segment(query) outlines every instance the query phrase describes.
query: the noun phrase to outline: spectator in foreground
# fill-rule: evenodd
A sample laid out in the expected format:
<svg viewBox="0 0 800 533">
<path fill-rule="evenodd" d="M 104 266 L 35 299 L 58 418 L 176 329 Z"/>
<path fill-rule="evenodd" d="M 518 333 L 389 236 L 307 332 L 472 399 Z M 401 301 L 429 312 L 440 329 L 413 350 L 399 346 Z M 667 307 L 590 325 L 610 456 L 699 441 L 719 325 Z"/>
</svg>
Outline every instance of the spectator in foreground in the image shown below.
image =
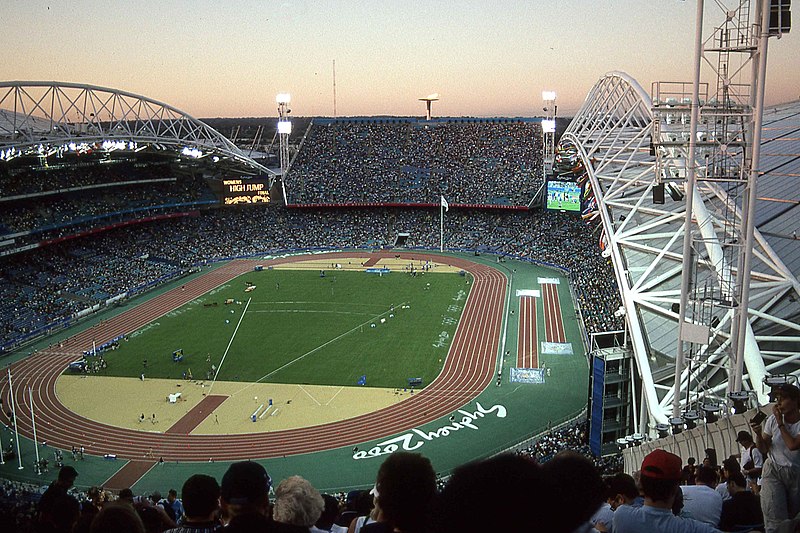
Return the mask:
<svg viewBox="0 0 800 533">
<path fill-rule="evenodd" d="M 105 505 L 92 522 L 90 533 L 145 533 L 145 527 L 141 519 L 131 504 L 124 502 L 113 502 Z"/>
<path fill-rule="evenodd" d="M 433 508 L 436 496 L 436 475 L 429 459 L 420 454 L 404 452 L 394 452 L 384 461 L 378 472 L 375 489 L 376 505 L 381 511 L 385 522 L 382 526 L 380 522 L 366 526 L 361 530 L 365 533 L 381 531 L 393 531 L 397 533 L 422 533 L 430 530 Z"/>
<path fill-rule="evenodd" d="M 280 483 L 276 489 L 273 511 L 273 519 L 275 523 L 275 531 L 288 533 L 293 532 L 301 533 L 306 532 L 317 522 L 325 506 L 325 502 L 319 492 L 306 480 L 300 476 L 291 476 Z"/>
<path fill-rule="evenodd" d="M 721 495 L 723 502 L 728 500 L 732 497 L 728 491 L 727 483 L 730 478 L 730 476 L 736 472 L 741 472 L 741 467 L 738 461 L 732 456 L 724 460 L 723 460 L 720 480 L 715 490 Z"/>
<path fill-rule="evenodd" d="M 470 463 L 457 468 L 441 494 L 437 510 L 434 530 L 440 533 L 462 533 L 466 531 L 484 530 L 511 533 L 535 531 L 549 531 L 551 526 L 546 503 L 550 488 L 546 481 L 542 468 L 531 459 L 521 455 L 501 455 L 487 460 Z"/>
<path fill-rule="evenodd" d="M 600 507 L 606 497 L 607 489 L 605 484 L 592 463 L 588 458 L 573 451 L 559 452 L 553 459 L 544 464 L 542 468 L 548 480 L 551 503 L 547 511 L 555 522 L 550 530 L 556 532 L 561 531 L 567 533 L 580 529 L 585 529 L 589 526 L 588 522 Z"/>
<path fill-rule="evenodd" d="M 232 464 L 224 474 L 220 489 L 221 496 L 220 500 L 224 519 L 227 525 L 225 531 L 231 533 L 250 531 L 268 531 L 271 525 L 268 519 L 269 503 L 268 497 L 271 484 L 271 480 L 264 467 L 258 463 L 250 461 L 243 461 Z"/>
<path fill-rule="evenodd" d="M 327 494 L 321 494 L 324 501 L 324 508 L 314 527 L 310 528 L 311 533 L 323 533 L 327 532 L 340 533 L 346 533 L 347 529 L 335 524 L 335 520 L 339 514 L 339 502 L 334 496 Z"/>
<path fill-rule="evenodd" d="M 57 478 L 48 488 L 43 494 L 40 500 L 39 505 L 40 513 L 47 513 L 51 502 L 57 495 L 64 494 L 74 485 L 75 480 L 78 476 L 77 471 L 71 466 L 64 466 L 59 471 Z"/>
<path fill-rule="evenodd" d="M 619 506 L 623 505 L 640 506 L 635 502 L 639 496 L 639 490 L 633 477 L 624 473 L 619 473 L 605 479 L 607 490 L 605 504 L 595 514 L 590 521 L 596 530 L 601 532 L 612 533 L 613 529 L 613 513 Z"/>
<path fill-rule="evenodd" d="M 773 533 L 781 522 L 795 517 L 800 511 L 800 389 L 796 386 L 787 383 L 773 388 L 777 402 L 773 406 L 773 413 L 766 419 L 763 431 L 760 425 L 751 425 L 756 434 L 758 448 L 767 458 L 764 462 L 761 487 L 761 504 L 767 533 Z"/>
<path fill-rule="evenodd" d="M 181 526 L 166 531 L 165 533 L 212 533 L 219 524 L 218 516 L 219 508 L 220 487 L 215 478 L 202 474 L 197 474 L 190 477 L 183 485 L 181 493 L 183 497 L 184 519 Z"/>
<path fill-rule="evenodd" d="M 763 532 L 763 517 L 758 496 L 747 490 L 745 479 L 741 472 L 735 472 L 729 475 L 727 483 L 731 498 L 723 503 L 719 527 L 723 531 L 742 531 L 747 528 Z"/>
<path fill-rule="evenodd" d="M 715 526 L 719 523 L 723 499 L 720 493 L 716 491 L 717 477 L 714 469 L 701 465 L 697 470 L 695 486 L 682 486 L 684 504 L 683 515 L 696 520 Z"/>
<path fill-rule="evenodd" d="M 613 528 L 615 533 L 706 533 L 719 531 L 710 525 L 694 520 L 677 516 L 672 513 L 672 508 L 680 487 L 682 461 L 679 457 L 664 450 L 658 448 L 646 456 L 642 463 L 640 481 L 645 498 L 643 507 L 637 508 L 625 505 L 618 507 L 614 513 Z"/>
</svg>

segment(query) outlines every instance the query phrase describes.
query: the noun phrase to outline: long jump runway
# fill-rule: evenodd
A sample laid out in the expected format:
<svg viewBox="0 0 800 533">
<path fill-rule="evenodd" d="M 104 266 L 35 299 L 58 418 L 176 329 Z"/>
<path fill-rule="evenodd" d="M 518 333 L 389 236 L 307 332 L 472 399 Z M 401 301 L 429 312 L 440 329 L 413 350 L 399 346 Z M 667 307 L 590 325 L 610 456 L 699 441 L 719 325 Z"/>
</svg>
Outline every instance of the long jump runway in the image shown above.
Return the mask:
<svg viewBox="0 0 800 533">
<path fill-rule="evenodd" d="M 506 290 L 506 277 L 496 269 L 459 258 L 420 253 L 402 253 L 399 258 L 446 263 L 469 272 L 474 276 L 474 282 L 441 373 L 430 385 L 403 402 L 363 415 L 332 423 L 303 428 L 253 434 L 207 435 L 142 432 L 108 425 L 87 419 L 65 407 L 56 396 L 56 380 L 66 367 L 94 342 L 101 344 L 117 336 L 130 333 L 173 310 L 242 274 L 251 271 L 256 264 L 275 265 L 311 259 L 364 258 L 395 258 L 396 253 L 338 252 L 324 255 L 296 256 L 271 260 L 236 260 L 139 305 L 132 309 L 65 340 L 62 346 L 44 350 L 11 366 L 17 413 L 30 412 L 28 388 L 33 391 L 38 439 L 56 447 L 69 449 L 73 446 L 84 446 L 87 453 L 94 455 L 114 454 L 121 458 L 139 460 L 148 455 L 163 458 L 167 461 L 207 461 L 210 456 L 220 462 L 247 458 L 262 459 L 320 451 L 358 444 L 408 430 L 448 414 L 477 397 L 492 380 L 498 351 Z M 17 421 L 20 433 L 31 439 L 33 435 L 30 417 L 18 416 Z M 10 405 L 8 379 L 3 379 L 0 392 L 6 406 Z M 124 402 L 125 398 L 96 398 L 113 409 L 116 402 Z"/>
</svg>

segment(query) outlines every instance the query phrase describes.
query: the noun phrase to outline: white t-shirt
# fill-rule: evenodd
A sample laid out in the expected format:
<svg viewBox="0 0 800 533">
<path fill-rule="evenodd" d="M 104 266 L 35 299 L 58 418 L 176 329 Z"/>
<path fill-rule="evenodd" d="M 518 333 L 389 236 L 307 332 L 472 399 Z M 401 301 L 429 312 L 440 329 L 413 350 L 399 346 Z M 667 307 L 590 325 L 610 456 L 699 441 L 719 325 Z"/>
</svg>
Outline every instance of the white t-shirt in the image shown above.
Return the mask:
<svg viewBox="0 0 800 533">
<path fill-rule="evenodd" d="M 793 466 L 800 468 L 800 450 L 793 451 L 789 450 L 784 441 L 779 428 L 774 414 L 768 417 L 763 428 L 763 435 L 771 437 L 772 441 L 771 446 L 769 451 L 769 455 L 775 464 L 786 467 Z M 786 428 L 790 434 L 796 437 L 800 432 L 800 421 L 791 424 L 785 423 Z"/>
<path fill-rule="evenodd" d="M 749 469 L 756 468 L 763 468 L 763 456 L 756 446 L 750 448 L 742 447 L 741 460 L 742 468 L 744 469 L 748 462 L 752 460 L 753 466 Z M 760 476 L 745 476 L 750 479 L 758 479 L 758 483 L 760 486 Z"/>
</svg>

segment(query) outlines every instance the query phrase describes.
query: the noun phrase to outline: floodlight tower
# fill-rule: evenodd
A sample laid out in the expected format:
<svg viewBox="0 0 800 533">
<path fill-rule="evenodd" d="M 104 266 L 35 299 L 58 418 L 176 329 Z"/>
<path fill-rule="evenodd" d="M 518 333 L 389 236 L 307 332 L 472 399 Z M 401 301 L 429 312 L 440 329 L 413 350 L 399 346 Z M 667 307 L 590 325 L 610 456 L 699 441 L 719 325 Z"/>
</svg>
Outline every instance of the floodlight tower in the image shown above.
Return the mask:
<svg viewBox="0 0 800 533">
<path fill-rule="evenodd" d="M 545 115 L 541 123 L 543 135 L 543 149 L 544 153 L 543 162 L 543 171 L 545 177 L 549 176 L 552 171 L 554 160 L 554 156 L 555 136 L 557 107 L 556 102 L 556 91 L 542 91 L 542 98 L 544 102 L 543 110 Z"/>
<path fill-rule="evenodd" d="M 674 371 L 674 389 L 670 392 L 674 419 L 710 398 L 720 404 L 749 388 L 763 404 L 767 399 L 760 385 L 768 372 L 752 327 L 753 312 L 749 296 L 753 261 L 755 208 L 757 197 L 757 179 L 762 172 L 760 158 L 768 38 L 790 32 L 789 0 L 731 0 L 735 7 L 729 8 L 716 1 L 721 21 L 704 36 L 704 0 L 697 0 L 693 82 L 654 82 L 653 87 L 653 150 L 656 155 L 655 185 L 661 187 L 661 198 L 652 202 L 663 204 L 664 184 L 675 190 L 683 189 L 685 201 L 682 258 Z M 716 385 L 705 376 L 714 377 L 715 368 L 723 367 L 728 375 Z M 702 200 L 700 194 L 705 191 L 714 192 L 713 200 Z M 713 341 L 720 330 L 726 333 L 726 342 Z M 708 69 L 707 81 L 701 83 L 703 66 Z M 743 383 L 743 371 L 745 367 L 749 383 Z"/>
<path fill-rule="evenodd" d="M 433 101 L 439 101 L 439 93 L 434 93 L 425 97 L 419 98 L 419 101 L 423 101 L 426 102 L 426 120 L 429 121 L 431 120 L 431 105 Z"/>
<path fill-rule="evenodd" d="M 277 129 L 279 137 L 279 154 L 282 179 L 288 170 L 289 162 L 289 150 L 288 141 L 292 128 L 291 122 L 287 116 L 291 111 L 288 106 L 291 100 L 289 93 L 281 93 L 276 96 L 276 101 L 278 105 L 278 117 Z"/>
</svg>

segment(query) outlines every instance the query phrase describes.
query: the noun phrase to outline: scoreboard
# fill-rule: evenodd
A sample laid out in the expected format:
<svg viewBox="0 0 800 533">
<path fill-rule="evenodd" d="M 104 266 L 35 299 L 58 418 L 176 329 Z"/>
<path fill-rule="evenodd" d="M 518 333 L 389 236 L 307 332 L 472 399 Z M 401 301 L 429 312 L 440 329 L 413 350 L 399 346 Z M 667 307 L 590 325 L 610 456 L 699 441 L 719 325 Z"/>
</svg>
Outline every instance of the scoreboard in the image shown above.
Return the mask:
<svg viewBox="0 0 800 533">
<path fill-rule="evenodd" d="M 235 179 L 226 179 L 222 180 L 221 200 L 224 205 L 263 203 L 270 203 L 270 197 L 269 184 L 266 178 L 243 179 L 237 178 Z"/>
<path fill-rule="evenodd" d="M 562 211 L 581 212 L 581 186 L 577 182 L 553 180 L 547 180 L 546 195 L 546 209 Z"/>
</svg>

